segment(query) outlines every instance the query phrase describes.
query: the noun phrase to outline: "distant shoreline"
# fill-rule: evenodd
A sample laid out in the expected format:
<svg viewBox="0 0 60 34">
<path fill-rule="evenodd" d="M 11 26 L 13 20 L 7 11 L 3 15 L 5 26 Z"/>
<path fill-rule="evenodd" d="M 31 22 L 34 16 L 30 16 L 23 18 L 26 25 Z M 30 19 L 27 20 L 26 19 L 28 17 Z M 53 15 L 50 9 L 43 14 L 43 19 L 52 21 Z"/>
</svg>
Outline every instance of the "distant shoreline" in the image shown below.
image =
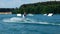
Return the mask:
<svg viewBox="0 0 60 34">
<path fill-rule="evenodd" d="M 24 4 L 22 5 L 18 8 L 0 8 L 0 13 L 4 12 L 3 13 L 5 12 L 7 14 L 20 14 L 18 13 L 23 14 L 25 11 L 28 15 L 29 13 L 34 14 L 46 14 L 51 13 L 56 14 L 60 14 L 60 1 L 53 1 L 49 2 L 50 1 L 46 2 L 41 2 L 30 4 Z"/>
</svg>

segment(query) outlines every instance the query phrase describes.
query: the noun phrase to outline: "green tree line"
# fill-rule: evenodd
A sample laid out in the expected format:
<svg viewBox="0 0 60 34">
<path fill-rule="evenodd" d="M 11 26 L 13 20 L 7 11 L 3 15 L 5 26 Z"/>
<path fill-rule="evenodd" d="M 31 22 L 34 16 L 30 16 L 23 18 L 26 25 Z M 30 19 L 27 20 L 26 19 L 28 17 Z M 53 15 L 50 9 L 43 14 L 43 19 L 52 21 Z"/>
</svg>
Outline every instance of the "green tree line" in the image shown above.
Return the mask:
<svg viewBox="0 0 60 34">
<path fill-rule="evenodd" d="M 40 14 L 49 13 L 60 14 L 60 1 L 53 1 L 49 2 L 41 2 L 30 4 L 24 4 L 20 6 L 20 7 L 15 9 L 15 10 L 12 11 L 13 14 L 21 13 L 22 15 L 25 11 L 28 15 L 28 13 L 36 14 Z"/>
</svg>

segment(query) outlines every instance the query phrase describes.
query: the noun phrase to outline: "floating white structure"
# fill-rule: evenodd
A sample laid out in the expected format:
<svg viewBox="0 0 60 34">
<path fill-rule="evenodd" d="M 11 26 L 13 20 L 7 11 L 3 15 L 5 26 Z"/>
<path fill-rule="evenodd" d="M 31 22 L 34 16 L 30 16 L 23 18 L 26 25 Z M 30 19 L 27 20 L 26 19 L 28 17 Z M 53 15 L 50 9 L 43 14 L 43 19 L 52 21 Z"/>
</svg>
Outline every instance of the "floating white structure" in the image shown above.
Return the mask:
<svg viewBox="0 0 60 34">
<path fill-rule="evenodd" d="M 17 16 L 23 16 L 21 14 L 17 14 Z"/>
<path fill-rule="evenodd" d="M 52 16 L 53 14 L 54 13 L 49 13 L 48 16 Z"/>
</svg>

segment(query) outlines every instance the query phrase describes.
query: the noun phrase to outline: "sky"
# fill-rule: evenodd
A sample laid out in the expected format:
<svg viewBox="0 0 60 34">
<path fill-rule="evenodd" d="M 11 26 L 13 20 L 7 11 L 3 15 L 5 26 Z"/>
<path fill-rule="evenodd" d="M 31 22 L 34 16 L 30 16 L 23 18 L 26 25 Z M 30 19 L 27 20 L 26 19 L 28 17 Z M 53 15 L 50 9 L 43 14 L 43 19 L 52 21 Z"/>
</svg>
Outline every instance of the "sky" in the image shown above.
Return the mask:
<svg viewBox="0 0 60 34">
<path fill-rule="evenodd" d="M 4 0 L 0 0 L 0 8 L 14 8 L 19 7 L 24 4 L 35 3 L 39 2 L 43 2 L 50 1 L 50 0 Z M 60 1 L 60 0 L 56 0 L 56 1 Z M 55 0 L 51 0 L 51 1 L 53 1 Z"/>
</svg>

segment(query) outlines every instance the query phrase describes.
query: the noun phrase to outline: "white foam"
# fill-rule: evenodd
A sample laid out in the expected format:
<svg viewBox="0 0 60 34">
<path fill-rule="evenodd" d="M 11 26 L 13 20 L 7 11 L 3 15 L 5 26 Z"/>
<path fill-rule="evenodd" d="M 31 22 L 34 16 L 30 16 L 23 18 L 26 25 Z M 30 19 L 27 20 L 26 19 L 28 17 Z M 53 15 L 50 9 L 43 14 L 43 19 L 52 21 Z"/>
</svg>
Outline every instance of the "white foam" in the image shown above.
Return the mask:
<svg viewBox="0 0 60 34">
<path fill-rule="evenodd" d="M 22 16 L 24 20 L 25 18 L 24 14 L 23 16 Z"/>
<path fill-rule="evenodd" d="M 35 16 L 32 14 L 28 14 L 28 16 Z"/>
<path fill-rule="evenodd" d="M 3 22 L 18 22 L 24 20 L 21 18 L 14 17 L 7 19 L 3 19 Z"/>
<path fill-rule="evenodd" d="M 26 19 L 15 17 L 11 17 L 13 18 L 3 19 L 3 22 L 13 22 L 18 23 L 16 22 L 21 23 L 34 23 L 39 24 L 43 24 L 48 25 L 46 24 L 56 25 L 60 25 L 60 24 L 51 23 L 47 22 L 43 22 L 39 21 L 39 22 L 32 19 L 26 18 Z"/>
<path fill-rule="evenodd" d="M 53 25 L 59 25 L 60 27 L 60 24 L 51 23 L 45 22 L 38 22 L 36 23 L 41 24 L 50 25 L 48 24 Z"/>
<path fill-rule="evenodd" d="M 49 24 L 51 23 L 45 22 L 37 22 L 40 24 Z"/>
<path fill-rule="evenodd" d="M 22 21 L 27 23 L 31 23 L 36 22 L 32 19 L 26 18 L 25 19 L 23 18 L 14 17 L 10 18 L 1 20 L 4 22 L 22 22 Z"/>
</svg>

